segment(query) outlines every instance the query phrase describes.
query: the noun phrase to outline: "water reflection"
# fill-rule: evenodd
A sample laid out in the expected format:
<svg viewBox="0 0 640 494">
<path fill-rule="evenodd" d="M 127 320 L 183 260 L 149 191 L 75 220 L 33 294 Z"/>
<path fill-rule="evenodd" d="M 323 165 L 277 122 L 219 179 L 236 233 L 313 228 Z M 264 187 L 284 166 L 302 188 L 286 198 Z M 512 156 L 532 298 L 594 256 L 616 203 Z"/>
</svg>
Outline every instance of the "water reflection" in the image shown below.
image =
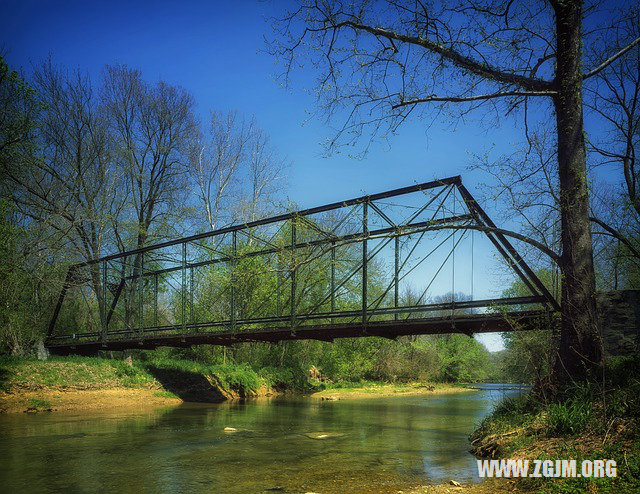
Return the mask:
<svg viewBox="0 0 640 494">
<path fill-rule="evenodd" d="M 93 492 L 97 491 L 174 493 L 179 492 L 394 492 L 410 485 L 454 479 L 464 482 L 475 479 L 475 460 L 469 453 L 468 435 L 502 395 L 518 392 L 501 388 L 448 395 L 330 402 L 301 398 L 282 398 L 256 402 L 236 402 L 214 405 L 182 405 L 171 409 L 113 414 L 49 414 L 0 416 L 0 471 L 4 477 L 3 486 L 7 492 Z M 239 429 L 234 433 L 224 433 L 227 426 Z M 309 433 L 331 433 L 319 439 Z"/>
</svg>

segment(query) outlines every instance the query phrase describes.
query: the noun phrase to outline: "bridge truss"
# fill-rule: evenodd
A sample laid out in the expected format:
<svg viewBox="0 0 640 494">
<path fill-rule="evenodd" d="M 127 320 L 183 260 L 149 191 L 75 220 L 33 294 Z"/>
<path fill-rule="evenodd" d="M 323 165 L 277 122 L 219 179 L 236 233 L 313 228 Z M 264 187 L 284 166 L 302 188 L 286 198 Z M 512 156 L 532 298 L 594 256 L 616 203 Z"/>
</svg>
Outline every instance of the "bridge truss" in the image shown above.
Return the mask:
<svg viewBox="0 0 640 494">
<path fill-rule="evenodd" d="M 559 309 L 555 299 L 456 176 L 277 216 L 118 253 L 70 266 L 48 329 L 47 348 L 59 354 L 199 344 L 227 345 L 240 342 L 300 339 L 332 340 L 339 337 L 380 336 L 392 338 L 407 334 L 472 333 L 511 330 L 515 321 L 526 329 L 541 316 Z M 499 258 L 506 262 L 529 296 L 474 298 L 474 238 L 484 237 Z M 470 293 L 456 293 L 456 280 L 463 276 L 471 279 Z M 460 245 L 471 240 L 471 251 L 460 257 Z"/>
</svg>

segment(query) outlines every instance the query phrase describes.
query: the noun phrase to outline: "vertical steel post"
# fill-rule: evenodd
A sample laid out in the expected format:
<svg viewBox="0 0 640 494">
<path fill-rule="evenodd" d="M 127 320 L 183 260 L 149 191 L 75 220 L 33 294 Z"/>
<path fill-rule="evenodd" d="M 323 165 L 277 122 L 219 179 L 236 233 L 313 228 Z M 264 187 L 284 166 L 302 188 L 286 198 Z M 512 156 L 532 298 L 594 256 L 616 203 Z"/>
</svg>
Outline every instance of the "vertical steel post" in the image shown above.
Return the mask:
<svg viewBox="0 0 640 494">
<path fill-rule="evenodd" d="M 367 269 L 367 261 L 368 251 L 367 247 L 368 227 L 368 203 L 366 200 L 363 204 L 363 233 L 362 256 L 362 321 L 366 326 L 367 320 Z"/>
<path fill-rule="evenodd" d="M 330 309 L 331 313 L 335 313 L 335 293 L 336 289 L 335 284 L 335 277 L 336 271 L 335 273 L 336 261 L 336 253 L 335 251 L 336 247 L 336 243 L 337 242 L 333 241 L 331 251 L 331 277 L 330 284 L 331 282 L 330 291 L 331 289 L 330 296 L 330 305 L 331 305 Z M 330 323 L 334 323 L 334 318 L 332 318 Z"/>
<path fill-rule="evenodd" d="M 282 282 L 281 277 L 281 266 L 280 257 L 279 253 L 276 253 L 276 314 L 279 318 L 282 314 L 281 299 L 281 286 Z"/>
<path fill-rule="evenodd" d="M 107 261 L 103 261 L 102 266 L 102 274 L 101 313 L 102 339 L 103 343 L 106 339 L 108 329 L 107 312 Z"/>
<path fill-rule="evenodd" d="M 154 327 L 158 327 L 158 274 L 156 273 L 154 277 Z"/>
<path fill-rule="evenodd" d="M 182 267 L 181 272 L 182 276 L 181 295 L 181 314 L 182 332 L 186 334 L 186 246 L 186 242 L 182 242 Z"/>
<path fill-rule="evenodd" d="M 452 304 L 451 315 L 453 319 L 455 308 L 454 310 L 454 304 L 456 296 L 455 291 L 455 253 L 456 243 L 455 238 L 456 230 L 452 230 L 452 281 L 451 300 Z M 456 191 L 454 188 L 453 193 L 453 206 L 452 210 L 454 217 L 456 213 Z"/>
<path fill-rule="evenodd" d="M 235 330 L 236 320 L 236 289 L 235 285 L 237 280 L 236 276 L 237 258 L 236 260 L 237 252 L 237 232 L 234 230 L 232 233 L 232 251 L 231 274 L 230 279 L 231 283 L 230 296 L 230 318 L 231 328 L 233 332 Z"/>
<path fill-rule="evenodd" d="M 291 225 L 291 254 L 292 258 L 291 260 L 292 264 L 291 269 L 291 299 L 290 306 L 291 328 L 295 328 L 295 305 L 296 283 L 296 271 L 295 256 L 296 234 L 296 227 L 295 218 L 292 218 Z"/>
<path fill-rule="evenodd" d="M 399 249 L 399 237 L 397 234 L 394 240 L 395 248 L 395 256 L 394 279 L 394 308 L 397 309 L 399 305 L 399 266 L 400 262 Z M 396 311 L 394 314 L 394 319 L 398 321 L 399 315 Z"/>
<path fill-rule="evenodd" d="M 144 253 L 140 253 L 140 270 L 138 276 L 138 319 L 139 331 L 142 332 L 144 328 L 144 323 L 143 300 L 143 287 L 144 265 Z"/>
<path fill-rule="evenodd" d="M 190 297 L 190 322 L 192 325 L 195 321 L 194 320 L 194 269 L 192 265 L 190 268 L 190 279 L 189 283 Z"/>
</svg>

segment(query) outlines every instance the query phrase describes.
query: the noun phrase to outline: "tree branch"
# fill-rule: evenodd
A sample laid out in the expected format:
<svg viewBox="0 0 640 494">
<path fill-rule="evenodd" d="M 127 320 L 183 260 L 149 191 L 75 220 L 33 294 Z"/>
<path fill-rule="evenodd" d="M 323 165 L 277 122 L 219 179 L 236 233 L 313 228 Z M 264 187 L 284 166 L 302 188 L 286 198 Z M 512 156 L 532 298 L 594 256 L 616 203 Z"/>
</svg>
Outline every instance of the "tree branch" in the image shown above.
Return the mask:
<svg viewBox="0 0 640 494">
<path fill-rule="evenodd" d="M 583 75 L 583 80 L 584 80 L 597 74 L 609 65 L 629 51 L 634 47 L 640 43 L 640 37 L 638 37 L 624 48 L 604 61 L 600 65 Z"/>
<path fill-rule="evenodd" d="M 640 259 L 640 251 L 637 250 L 629 240 L 629 239 L 613 228 L 601 220 L 594 217 L 590 217 L 590 221 L 598 225 L 606 231 L 612 236 L 617 239 L 625 245 L 630 251 L 634 256 Z"/>
<path fill-rule="evenodd" d="M 466 97 L 444 96 L 437 96 L 433 95 L 425 98 L 419 98 L 407 101 L 403 101 L 397 104 L 392 106 L 393 110 L 400 107 L 429 102 L 469 102 L 493 99 L 502 97 L 517 96 L 525 97 L 532 96 L 552 96 L 558 93 L 555 91 L 549 90 L 547 91 L 502 91 L 494 93 L 472 96 Z"/>
<path fill-rule="evenodd" d="M 487 79 L 507 84 L 515 85 L 531 91 L 540 91 L 551 90 L 555 87 L 553 82 L 503 71 L 488 64 L 480 62 L 457 51 L 422 37 L 418 37 L 394 32 L 382 28 L 374 27 L 347 20 L 332 25 L 333 30 L 343 27 L 350 27 L 356 31 L 362 31 L 391 40 L 395 40 L 419 46 L 433 53 L 438 54 L 458 67 L 468 70 L 472 73 Z M 322 28 L 317 30 L 326 30 L 329 28 Z"/>
</svg>

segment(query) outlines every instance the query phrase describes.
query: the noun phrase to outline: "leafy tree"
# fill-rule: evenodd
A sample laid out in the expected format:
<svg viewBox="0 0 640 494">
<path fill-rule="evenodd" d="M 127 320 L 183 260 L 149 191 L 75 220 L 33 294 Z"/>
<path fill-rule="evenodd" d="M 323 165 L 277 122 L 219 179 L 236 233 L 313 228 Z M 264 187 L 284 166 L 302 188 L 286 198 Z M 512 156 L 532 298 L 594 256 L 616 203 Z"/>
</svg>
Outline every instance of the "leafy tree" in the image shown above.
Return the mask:
<svg viewBox="0 0 640 494">
<path fill-rule="evenodd" d="M 518 330 L 518 326 L 514 323 L 514 331 L 501 334 L 506 348 L 503 358 L 504 371 L 508 379 L 525 383 L 538 382 L 550 376 L 557 351 L 557 335 L 554 335 L 554 327 L 542 327 L 538 330 L 534 331 L 529 330 L 523 331 Z M 557 278 L 553 272 L 547 269 L 541 269 L 535 273 L 551 293 L 558 291 L 556 286 Z M 508 297 L 517 297 L 529 294 L 528 289 L 522 281 L 516 280 L 510 288 L 504 291 L 503 296 Z M 541 321 L 541 324 L 553 324 L 553 321 Z"/>
<path fill-rule="evenodd" d="M 509 112 L 522 107 L 526 118 L 528 107 L 540 103 L 539 109 L 554 115 L 559 204 L 561 223 L 562 331 L 555 376 L 560 380 L 588 374 L 600 365 L 602 356 L 595 305 L 595 278 L 592 247 L 583 117 L 583 85 L 639 43 L 640 38 L 626 38 L 621 49 L 608 47 L 605 58 L 585 64 L 585 47 L 599 46 L 605 32 L 613 32 L 619 24 L 606 15 L 596 16 L 597 7 L 606 8 L 603 2 L 586 7 L 582 0 L 543 0 L 531 3 L 506 0 L 413 2 L 377 1 L 360 0 L 348 3 L 332 0 L 300 0 L 295 8 L 276 23 L 277 36 L 272 45 L 273 53 L 284 59 L 285 75 L 306 60 L 321 71 L 317 88 L 321 106 L 332 116 L 347 108 L 347 119 L 331 144 L 339 143 L 341 138 L 357 138 L 365 128 L 391 133 L 412 114 L 435 105 L 442 109 L 449 103 L 463 104 L 462 115 L 477 108 L 502 103 Z M 586 27 L 583 18 L 588 12 L 597 26 Z"/>
</svg>

